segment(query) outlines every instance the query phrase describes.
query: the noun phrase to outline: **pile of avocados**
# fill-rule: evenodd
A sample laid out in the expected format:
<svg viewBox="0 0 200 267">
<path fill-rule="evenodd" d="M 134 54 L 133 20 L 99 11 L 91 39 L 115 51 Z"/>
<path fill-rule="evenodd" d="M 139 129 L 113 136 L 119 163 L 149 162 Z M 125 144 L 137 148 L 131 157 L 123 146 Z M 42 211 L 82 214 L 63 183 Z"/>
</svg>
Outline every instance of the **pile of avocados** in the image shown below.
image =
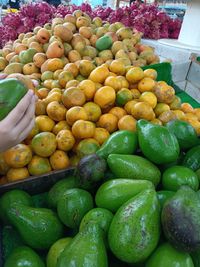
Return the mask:
<svg viewBox="0 0 200 267">
<path fill-rule="evenodd" d="M 137 132 L 121 130 L 112 134 L 96 153 L 83 157 L 77 166 L 73 174 L 57 182 L 46 194 L 40 205 L 36 205 L 33 197 L 23 190 L 15 189 L 7 192 L 0 197 L 0 219 L 4 227 L 10 227 L 19 237 L 21 243 L 5 254 L 5 267 L 108 267 L 129 267 L 200 267 L 200 193 L 199 189 L 200 171 L 200 143 L 195 131 L 191 125 L 184 121 L 176 120 L 169 122 L 164 126 L 156 125 L 144 120 L 138 120 L 137 125 Z"/>
</svg>

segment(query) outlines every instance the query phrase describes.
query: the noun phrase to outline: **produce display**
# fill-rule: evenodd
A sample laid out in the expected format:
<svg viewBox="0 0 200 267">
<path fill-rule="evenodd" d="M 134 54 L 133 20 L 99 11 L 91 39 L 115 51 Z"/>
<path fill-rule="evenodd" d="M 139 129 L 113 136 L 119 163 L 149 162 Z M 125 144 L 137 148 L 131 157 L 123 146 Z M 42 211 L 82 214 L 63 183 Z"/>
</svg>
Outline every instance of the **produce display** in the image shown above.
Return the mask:
<svg viewBox="0 0 200 267">
<path fill-rule="evenodd" d="M 13 242 L 12 249 L 6 246 L 4 252 L 5 267 L 26 266 L 25 264 L 36 267 L 71 267 L 106 266 L 175 267 L 199 267 L 200 254 L 200 218 L 199 183 L 200 157 L 196 158 L 195 165 L 193 159 L 200 151 L 199 138 L 191 125 L 185 121 L 177 120 L 168 122 L 165 127 L 140 118 L 136 123 L 137 133 L 129 130 L 120 130 L 112 133 L 96 153 L 82 157 L 75 169 L 74 173 L 55 183 L 46 194 L 42 196 L 43 200 L 39 202 L 25 191 L 17 189 L 11 190 L 3 194 L 0 198 L 0 219 L 6 232 L 6 226 L 13 233 L 7 241 Z M 177 133 L 180 127 L 185 134 L 176 137 L 173 132 Z M 189 143 L 190 137 L 193 141 L 185 150 L 181 144 Z M 17 235 L 17 242 L 13 237 Z M 191 131 L 188 136 L 188 127 Z"/>
<path fill-rule="evenodd" d="M 98 150 L 99 156 L 106 158 L 110 152 L 103 152 L 104 143 L 113 132 L 124 130 L 136 131 L 137 120 L 144 119 L 155 124 L 164 125 L 170 121 L 176 119 L 183 120 L 182 124 L 177 123 L 176 127 L 172 125 L 168 128 L 179 128 L 181 135 L 176 138 L 181 139 L 188 127 L 188 135 L 194 136 L 187 145 L 194 144 L 200 132 L 199 114 L 200 110 L 187 103 L 182 103 L 179 97 L 175 95 L 175 89 L 163 81 L 157 81 L 157 73 L 150 65 L 160 62 L 152 47 L 141 44 L 141 34 L 124 25 L 120 22 L 111 24 L 104 22 L 98 17 L 92 19 L 80 10 L 76 10 L 72 15 L 68 14 L 64 18 L 53 18 L 52 23 L 48 23 L 41 27 L 36 27 L 32 33 L 20 34 L 17 40 L 7 43 L 1 51 L 0 63 L 2 92 L 1 96 L 3 104 L 0 110 L 2 118 L 13 108 L 23 95 L 16 88 L 11 92 L 5 89 L 9 86 L 14 87 L 17 82 L 21 88 L 23 84 L 37 95 L 35 126 L 24 142 L 0 154 L 0 171 L 2 184 L 26 178 L 30 176 L 38 176 L 54 170 L 66 169 L 70 166 L 76 166 L 83 156 L 94 153 Z M 161 164 L 166 161 L 170 162 L 175 160 L 179 154 L 179 146 L 173 133 L 171 139 L 171 154 L 164 150 L 159 154 L 155 155 L 154 163 Z M 124 136 L 118 136 L 117 146 L 123 149 L 126 140 L 129 144 L 132 137 Z M 144 149 L 143 153 L 148 158 L 154 153 L 146 148 L 149 138 L 140 144 Z M 150 136 L 154 137 L 154 128 L 147 126 L 146 137 Z M 136 144 L 134 139 L 125 154 L 134 151 Z M 161 128 L 164 140 L 167 128 Z M 144 70 L 140 67 L 148 65 L 149 69 Z M 10 98 L 9 103 L 4 98 Z M 163 142 L 157 145 L 163 146 Z M 185 122 L 189 122 L 186 127 Z"/>
<path fill-rule="evenodd" d="M 135 3 L 130 6 L 121 7 L 116 10 L 109 7 L 104 7 L 100 6 L 94 7 L 87 3 L 82 3 L 81 6 L 73 5 L 59 5 L 57 8 L 45 2 L 38 2 L 27 4 L 22 6 L 17 13 L 10 13 L 2 18 L 2 25 L 0 25 L 0 47 L 3 47 L 7 41 L 12 40 L 14 41 L 20 33 L 26 33 L 33 30 L 37 26 L 42 26 L 46 23 L 50 22 L 54 17 L 64 17 L 68 14 L 72 14 L 76 10 L 81 10 L 91 16 L 92 18 L 99 17 L 104 21 L 108 21 L 110 23 L 114 23 L 120 21 L 126 26 L 134 28 L 143 33 L 145 38 L 151 39 L 168 38 L 172 38 L 177 39 L 181 28 L 181 20 L 177 19 L 173 19 L 163 11 L 159 9 L 157 5 L 153 4 Z"/>
</svg>

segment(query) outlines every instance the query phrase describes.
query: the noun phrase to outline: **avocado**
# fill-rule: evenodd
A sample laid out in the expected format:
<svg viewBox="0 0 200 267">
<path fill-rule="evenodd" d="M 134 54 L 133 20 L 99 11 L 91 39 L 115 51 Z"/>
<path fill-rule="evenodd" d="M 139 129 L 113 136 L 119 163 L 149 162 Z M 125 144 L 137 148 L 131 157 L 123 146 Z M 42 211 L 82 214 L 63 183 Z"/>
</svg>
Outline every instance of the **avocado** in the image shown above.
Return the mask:
<svg viewBox="0 0 200 267">
<path fill-rule="evenodd" d="M 137 148 L 138 141 L 137 134 L 134 132 L 127 130 L 120 130 L 111 134 L 108 139 L 104 142 L 100 149 L 96 152 L 97 155 L 105 159 L 111 154 L 134 154 Z"/>
<path fill-rule="evenodd" d="M 181 149 L 188 149 L 199 144 L 200 144 L 197 134 L 195 130 L 192 126 L 192 125 L 185 121 L 177 120 L 174 120 L 170 121 L 165 125 L 171 133 L 173 133 L 176 137 L 178 141 L 179 145 Z"/>
<path fill-rule="evenodd" d="M 87 226 L 75 236 L 70 244 L 64 250 L 58 260 L 57 267 L 87 267 L 91 266 L 92 267 L 108 267 L 107 255 L 103 239 L 103 235 L 102 231 L 98 225 L 99 224 L 87 224 Z"/>
<path fill-rule="evenodd" d="M 164 171 L 162 177 L 162 186 L 164 190 L 166 190 L 177 191 L 182 185 L 186 185 L 190 186 L 193 190 L 197 191 L 199 187 L 199 180 L 197 174 L 192 170 L 184 166 L 180 166 L 176 165 L 169 168 Z"/>
<path fill-rule="evenodd" d="M 144 262 L 151 254 L 156 247 L 158 243 L 160 235 L 160 209 L 159 204 L 155 190 L 151 189 L 143 191 L 132 198 L 122 205 L 115 214 L 110 226 L 108 234 L 108 239 L 110 248 L 114 255 L 119 259 L 127 263 L 134 264 Z"/>
<path fill-rule="evenodd" d="M 62 237 L 63 231 L 63 226 L 59 220 L 57 216 L 52 210 L 44 208 L 38 208 L 32 207 L 32 201 L 30 195 L 25 192 L 21 190 L 11 190 L 3 195 L 0 200 L 1 216 L 5 214 L 5 217 L 10 224 L 16 228 L 25 244 L 29 245 L 31 248 L 38 249 L 47 249 L 57 240 Z"/>
<path fill-rule="evenodd" d="M 85 190 L 76 188 L 72 188 L 74 189 L 68 189 L 65 193 L 65 195 L 58 200 L 57 208 L 57 212 L 60 219 L 63 223 L 64 224 L 70 228 L 75 228 L 79 227 L 79 225 L 83 217 L 87 212 L 93 208 L 93 199 L 90 193 Z"/>
<path fill-rule="evenodd" d="M 9 113 L 18 103 L 23 97 L 27 92 L 28 90 L 20 81 L 14 78 L 8 78 L 10 79 L 6 79 L 0 80 L 0 121 L 4 119 Z"/>
<path fill-rule="evenodd" d="M 114 179 L 106 182 L 101 185 L 98 189 L 96 193 L 95 200 L 97 207 L 99 207 L 107 209 L 114 213 L 127 201 L 142 191 L 146 189 L 154 189 L 154 187 L 153 183 L 147 180 L 142 180 L 122 179 Z"/>
<path fill-rule="evenodd" d="M 104 172 L 106 171 L 107 167 L 105 159 L 102 158 L 96 154 L 93 154 L 85 156 L 78 162 L 77 168 L 76 175 L 79 186 L 80 187 L 88 190 L 93 188 L 96 187 L 97 183 L 103 179 L 104 177 Z"/>
<path fill-rule="evenodd" d="M 191 253 L 200 249 L 200 206 L 199 195 L 193 190 L 188 186 L 182 186 L 175 194 L 175 195 L 166 202 L 163 207 L 161 216 L 163 229 L 165 236 L 174 247 L 180 250 Z"/>
<path fill-rule="evenodd" d="M 0 199 L 0 218 L 4 223 L 5 224 L 9 223 L 9 218 L 8 220 L 7 212 L 10 207 L 15 204 L 22 204 L 26 206 L 33 206 L 33 201 L 30 195 L 24 191 L 22 190 L 14 189 L 3 194 Z"/>
<path fill-rule="evenodd" d="M 143 119 L 142 119 L 137 122 L 138 139 L 139 141 L 139 146 L 142 152 L 145 156 L 147 158 L 154 163 L 159 164 L 164 164 L 173 162 L 177 160 L 179 156 L 180 150 L 179 144 L 177 139 L 175 135 L 170 132 L 165 126 L 156 125 L 147 121 Z"/>
<path fill-rule="evenodd" d="M 185 166 L 193 170 L 193 171 L 197 171 L 200 167 L 200 145 L 196 145 L 198 146 L 195 146 L 188 150 L 183 158 L 181 165 Z"/>
<path fill-rule="evenodd" d="M 147 261 L 145 265 L 145 267 L 179 267 L 177 266 L 184 267 L 194 267 L 194 265 L 191 257 L 188 253 L 184 252 L 182 252 L 176 249 L 168 243 L 163 243 L 157 248 Z"/>
<path fill-rule="evenodd" d="M 66 190 L 77 187 L 77 181 L 75 177 L 73 176 L 67 176 L 67 177 L 55 183 L 51 188 L 48 193 L 47 199 L 48 203 L 48 206 L 51 207 L 56 208 L 57 206 L 58 199 L 59 199 L 65 194 Z"/>
<path fill-rule="evenodd" d="M 105 50 L 111 48 L 111 47 L 113 43 L 113 41 L 111 37 L 107 35 L 105 35 L 101 37 L 97 40 L 95 45 L 98 50 L 100 51 Z"/>
<path fill-rule="evenodd" d="M 36 252 L 30 248 L 26 246 L 22 246 L 15 248 L 6 260 L 4 266 L 5 267 L 45 267 L 45 264 Z"/>
<path fill-rule="evenodd" d="M 115 176 L 117 178 L 133 179 L 142 180 L 147 180 L 152 182 L 155 186 L 155 187 L 158 185 L 160 181 L 161 173 L 157 166 L 155 165 L 147 159 L 140 156 L 134 155 L 126 155 L 114 154 L 110 154 L 108 157 L 107 162 L 109 167 L 111 171 Z"/>
</svg>

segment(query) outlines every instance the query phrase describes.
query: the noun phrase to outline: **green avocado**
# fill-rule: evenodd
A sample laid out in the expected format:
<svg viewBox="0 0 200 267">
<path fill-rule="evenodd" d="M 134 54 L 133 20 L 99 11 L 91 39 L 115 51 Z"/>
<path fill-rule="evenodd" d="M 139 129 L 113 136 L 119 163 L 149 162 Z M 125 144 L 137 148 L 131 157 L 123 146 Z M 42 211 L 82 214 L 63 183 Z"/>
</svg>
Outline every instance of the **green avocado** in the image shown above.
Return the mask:
<svg viewBox="0 0 200 267">
<path fill-rule="evenodd" d="M 110 154 L 108 157 L 107 162 L 109 167 L 111 171 L 115 176 L 117 178 L 133 179 L 142 180 L 147 180 L 152 182 L 155 186 L 155 187 L 159 184 L 161 176 L 161 173 L 157 166 L 145 158 L 135 155 L 126 155 L 114 154 Z"/>
<path fill-rule="evenodd" d="M 165 125 L 171 133 L 173 133 L 176 137 L 178 141 L 179 145 L 181 149 L 188 149 L 199 144 L 200 144 L 200 140 L 199 140 L 195 130 L 188 122 L 179 120 L 173 120 L 171 121 L 170 121 Z"/>
<path fill-rule="evenodd" d="M 161 209 L 162 209 L 166 201 L 172 197 L 173 195 L 174 197 L 175 192 L 171 191 L 163 190 L 159 191 L 157 191 L 157 195 L 160 205 Z"/>
<path fill-rule="evenodd" d="M 1 216 L 4 215 L 8 222 L 17 230 L 25 244 L 35 249 L 47 249 L 57 240 L 62 237 L 63 231 L 63 226 L 59 220 L 56 213 L 49 209 L 43 208 L 35 208 L 32 203 L 31 196 L 25 192 L 21 190 L 11 190 L 3 195 L 0 200 Z"/>
<path fill-rule="evenodd" d="M 100 149 L 96 152 L 97 155 L 105 159 L 111 154 L 132 154 L 136 151 L 138 142 L 137 135 L 136 133 L 128 130 L 121 130 L 111 134 L 108 139 L 104 142 Z"/>
<path fill-rule="evenodd" d="M 114 179 L 106 182 L 102 184 L 99 188 L 96 193 L 95 200 L 97 206 L 103 208 L 110 210 L 110 211 L 115 213 L 124 203 L 142 191 L 146 189 L 154 189 L 154 187 L 153 183 L 147 180 L 143 180 L 121 179 Z"/>
<path fill-rule="evenodd" d="M 162 176 L 162 186 L 164 190 L 166 190 L 177 191 L 182 185 L 186 185 L 190 186 L 193 190 L 197 191 L 199 187 L 199 180 L 197 174 L 192 170 L 184 166 L 180 166 L 176 165 L 177 166 L 173 166 L 165 170 Z"/>
<path fill-rule="evenodd" d="M 175 135 L 170 132 L 166 127 L 158 125 L 153 124 L 145 120 L 142 119 L 137 122 L 138 139 L 139 141 L 139 146 L 143 154 L 151 161 L 157 164 L 164 164 L 173 162 L 177 160 L 179 156 L 180 150 L 179 144 L 177 139 Z"/>
<path fill-rule="evenodd" d="M 4 267 L 45 267 L 45 265 L 44 263 L 36 252 L 30 248 L 25 246 L 21 246 L 14 249 L 7 259 L 4 265 Z"/>
<path fill-rule="evenodd" d="M 200 167 L 200 145 L 196 145 L 198 146 L 193 147 L 187 151 L 181 163 L 181 165 L 185 166 L 193 170 L 193 171 L 197 171 Z"/>
<path fill-rule="evenodd" d="M 111 37 L 107 35 L 105 35 L 101 37 L 97 40 L 95 45 L 96 47 L 99 51 L 106 50 L 110 48 L 111 48 L 111 47 L 113 43 L 113 41 Z"/>
<path fill-rule="evenodd" d="M 194 252 L 200 249 L 200 207 L 199 194 L 193 190 L 188 186 L 182 186 L 175 194 L 175 195 L 168 200 L 164 205 L 162 210 L 162 214 L 161 214 L 163 230 L 166 237 L 173 246 L 178 249 L 189 253 Z"/>
<path fill-rule="evenodd" d="M 47 199 L 49 207 L 57 208 L 57 203 L 60 198 L 64 195 L 67 190 L 73 188 L 77 187 L 77 182 L 75 177 L 73 176 L 69 176 L 55 183 L 49 191 L 48 194 Z"/>
<path fill-rule="evenodd" d="M 179 251 L 172 246 L 168 243 L 163 243 L 165 244 L 160 245 L 150 257 L 146 263 L 145 267 L 190 267 L 194 267 L 194 265 L 191 256 L 187 253 Z"/>
<path fill-rule="evenodd" d="M 155 190 L 149 189 L 143 191 L 123 204 L 115 214 L 110 226 L 108 234 L 108 239 L 110 248 L 114 255 L 119 259 L 127 263 L 134 264 L 140 263 L 145 261 L 149 257 L 156 247 L 158 243 L 160 235 L 160 209 L 159 204 Z"/>
<path fill-rule="evenodd" d="M 16 106 L 23 96 L 27 93 L 28 89 L 18 80 L 14 78 L 12 78 L 8 79 L 0 80 L 0 121 L 4 119 L 12 109 Z"/>
<path fill-rule="evenodd" d="M 100 228 L 97 224 L 89 224 L 75 236 L 70 244 L 64 250 L 58 260 L 57 267 L 94 267 L 108 267 L 107 255 L 104 243 L 102 230 Z"/>
<path fill-rule="evenodd" d="M 68 189 L 65 193 L 65 195 L 58 200 L 57 208 L 57 212 L 60 219 L 63 223 L 64 224 L 70 228 L 75 228 L 79 227 L 79 225 L 83 217 L 87 212 L 93 208 L 93 199 L 90 193 L 85 190 L 76 188 L 72 188 L 74 189 Z"/>
</svg>

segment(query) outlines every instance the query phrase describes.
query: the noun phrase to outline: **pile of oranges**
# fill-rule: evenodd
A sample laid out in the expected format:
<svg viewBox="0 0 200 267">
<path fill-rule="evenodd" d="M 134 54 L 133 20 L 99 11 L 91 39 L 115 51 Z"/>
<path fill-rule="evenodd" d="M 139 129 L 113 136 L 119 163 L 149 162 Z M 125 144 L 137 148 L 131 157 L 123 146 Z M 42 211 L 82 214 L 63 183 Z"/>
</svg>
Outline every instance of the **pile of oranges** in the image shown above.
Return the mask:
<svg viewBox="0 0 200 267">
<path fill-rule="evenodd" d="M 46 28 L 36 28 L 34 34 L 20 36 L 18 40 L 11 45 L 14 52 L 10 51 L 9 44 L 2 51 L 8 63 L 2 68 L 3 61 L 0 57 L 0 67 L 8 77 L 17 77 L 38 95 L 35 114 L 35 126 L 24 142 L 0 154 L 0 172 L 2 176 L 0 180 L 2 184 L 33 176 L 37 176 L 55 170 L 64 169 L 77 164 L 82 156 L 96 152 L 112 132 L 123 129 L 136 131 L 136 122 L 140 119 L 145 119 L 154 123 L 162 125 L 171 120 L 176 118 L 187 121 L 195 128 L 196 132 L 200 135 L 200 109 L 194 109 L 189 103 L 183 103 L 175 94 L 175 89 L 163 81 L 156 82 L 157 72 L 150 68 L 143 71 L 141 67 L 133 64 L 130 60 L 133 51 L 127 52 L 128 58 L 121 51 L 122 57 L 113 57 L 109 51 L 116 55 L 123 45 L 128 44 L 127 38 L 114 42 L 112 48 L 102 55 L 94 58 L 91 43 L 98 39 L 97 35 L 92 34 L 92 25 L 86 17 L 87 26 L 76 27 L 77 21 L 85 21 L 84 17 L 75 14 L 68 16 L 71 22 L 68 21 L 66 26 L 58 18 L 54 24 L 56 31 L 50 30 L 48 35 Z M 19 54 L 22 48 L 27 50 L 31 47 L 37 50 L 33 57 L 33 62 L 21 65 L 13 60 L 19 60 Z M 72 33 L 70 38 L 61 31 L 65 27 Z M 133 43 L 133 50 L 145 48 L 140 44 Z M 90 40 L 90 45 L 83 44 L 82 40 Z M 149 49 L 145 55 L 152 56 Z M 83 50 L 86 56 L 79 57 Z M 119 50 L 114 46 L 118 41 Z M 95 27 L 96 32 L 100 32 L 99 27 Z M 89 48 L 90 56 L 86 55 Z M 50 47 L 54 43 L 54 50 Z M 75 36 L 76 42 L 72 44 Z M 75 33 L 79 28 L 79 34 Z M 16 64 L 19 68 L 17 73 Z M 101 31 L 104 32 L 101 25 Z"/>
</svg>

